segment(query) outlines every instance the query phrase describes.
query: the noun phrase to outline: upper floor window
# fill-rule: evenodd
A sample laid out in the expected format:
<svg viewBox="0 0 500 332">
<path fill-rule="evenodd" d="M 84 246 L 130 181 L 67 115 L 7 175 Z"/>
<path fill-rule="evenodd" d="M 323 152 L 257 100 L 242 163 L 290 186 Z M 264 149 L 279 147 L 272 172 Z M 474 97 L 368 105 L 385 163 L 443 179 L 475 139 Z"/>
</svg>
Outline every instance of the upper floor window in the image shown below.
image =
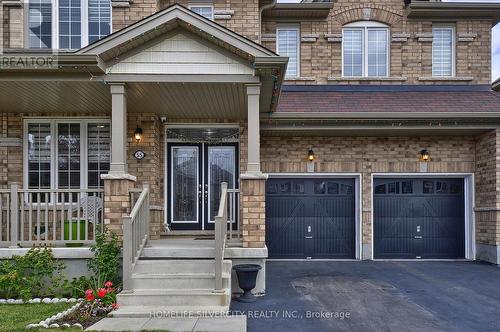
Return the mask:
<svg viewBox="0 0 500 332">
<path fill-rule="evenodd" d="M 213 6 L 211 5 L 192 5 L 188 8 L 192 11 L 208 19 L 212 20 L 214 19 L 213 14 Z"/>
<path fill-rule="evenodd" d="M 27 43 L 29 48 L 77 49 L 78 49 L 96 41 L 110 34 L 111 30 L 111 4 L 110 0 L 29 0 L 28 13 L 28 38 Z"/>
<path fill-rule="evenodd" d="M 366 22 L 357 22 L 346 25 L 343 30 L 342 44 L 343 54 L 343 77 L 385 77 L 389 75 L 389 41 L 388 43 L 389 30 L 386 25 L 376 22 Z"/>
<path fill-rule="evenodd" d="M 279 55 L 286 56 L 289 58 L 286 74 L 287 77 L 296 77 L 300 76 L 300 29 L 298 25 L 288 25 L 284 26 L 279 26 L 277 29 L 277 33 L 276 50 Z"/>
<path fill-rule="evenodd" d="M 454 44 L 454 28 L 449 26 L 437 26 L 433 28 L 432 57 L 432 76 L 437 77 L 449 77 L 454 76 L 454 59 L 455 55 Z"/>
</svg>

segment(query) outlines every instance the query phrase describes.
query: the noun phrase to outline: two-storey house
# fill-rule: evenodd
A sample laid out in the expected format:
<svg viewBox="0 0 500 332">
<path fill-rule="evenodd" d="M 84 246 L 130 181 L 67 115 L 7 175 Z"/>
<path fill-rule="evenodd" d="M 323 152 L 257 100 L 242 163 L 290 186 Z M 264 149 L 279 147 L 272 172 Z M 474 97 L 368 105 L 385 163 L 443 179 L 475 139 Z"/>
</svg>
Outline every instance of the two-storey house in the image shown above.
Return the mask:
<svg viewBox="0 0 500 332">
<path fill-rule="evenodd" d="M 265 258 L 408 259 L 478 259 L 500 264 L 500 95 L 491 89 L 491 29 L 500 19 L 500 3 L 452 3 L 436 1 L 372 0 L 303 1 L 299 3 L 282 3 L 270 0 L 3 0 L 0 7 L 2 20 L 2 50 L 0 66 L 0 207 L 1 245 L 10 248 L 44 244 L 92 243 L 96 232 L 105 226 L 122 237 L 124 249 L 124 292 L 119 299 L 122 314 L 148 309 L 148 305 L 175 305 L 181 296 L 186 304 L 227 308 L 231 291 L 231 263 L 256 262 L 265 267 Z M 265 268 L 259 274 L 257 292 L 265 292 Z M 188 285 L 166 273 L 182 271 Z"/>
</svg>

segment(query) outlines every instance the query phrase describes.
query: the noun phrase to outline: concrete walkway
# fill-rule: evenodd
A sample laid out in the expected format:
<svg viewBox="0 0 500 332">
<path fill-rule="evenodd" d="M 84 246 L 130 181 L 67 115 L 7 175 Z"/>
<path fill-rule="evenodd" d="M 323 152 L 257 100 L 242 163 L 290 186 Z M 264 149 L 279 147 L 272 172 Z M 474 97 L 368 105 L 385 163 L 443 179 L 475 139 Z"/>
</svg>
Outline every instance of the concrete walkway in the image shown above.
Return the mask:
<svg viewBox="0 0 500 332">
<path fill-rule="evenodd" d="M 98 322 L 92 326 L 86 329 L 86 331 L 157 331 L 184 332 L 193 332 L 197 331 L 210 332 L 246 332 L 246 316 L 240 314 L 239 316 L 221 317 L 204 317 L 174 318 L 106 318 Z"/>
</svg>

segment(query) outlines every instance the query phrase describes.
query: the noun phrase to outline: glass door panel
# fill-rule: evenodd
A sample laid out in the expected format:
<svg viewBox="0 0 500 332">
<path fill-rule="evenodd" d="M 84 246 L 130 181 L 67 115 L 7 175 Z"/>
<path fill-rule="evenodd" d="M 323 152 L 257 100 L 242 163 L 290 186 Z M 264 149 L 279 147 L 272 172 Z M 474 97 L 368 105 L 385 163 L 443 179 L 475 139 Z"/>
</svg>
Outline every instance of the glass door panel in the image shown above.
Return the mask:
<svg viewBox="0 0 500 332">
<path fill-rule="evenodd" d="M 200 167 L 199 146 L 172 146 L 170 150 L 171 160 L 170 168 L 171 172 L 170 186 L 171 208 L 171 221 L 173 224 L 178 223 L 188 223 L 197 224 L 200 222 L 199 213 L 200 209 L 198 195 L 200 180 L 199 171 Z"/>
<path fill-rule="evenodd" d="M 221 182 L 227 182 L 229 190 L 236 188 L 236 182 L 237 176 L 236 171 L 237 167 L 236 156 L 236 145 L 227 145 L 215 146 L 206 146 L 206 174 L 205 179 L 208 190 L 208 196 L 206 200 L 205 229 L 214 229 L 214 221 L 218 211 L 221 192 Z"/>
</svg>

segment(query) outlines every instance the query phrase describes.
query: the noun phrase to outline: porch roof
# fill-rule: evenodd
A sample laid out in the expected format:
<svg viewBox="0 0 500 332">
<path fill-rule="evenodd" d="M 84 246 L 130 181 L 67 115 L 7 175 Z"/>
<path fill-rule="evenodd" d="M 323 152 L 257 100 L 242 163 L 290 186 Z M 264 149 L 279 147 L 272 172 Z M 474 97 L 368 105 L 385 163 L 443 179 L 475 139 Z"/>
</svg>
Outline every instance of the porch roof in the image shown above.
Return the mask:
<svg viewBox="0 0 500 332">
<path fill-rule="evenodd" d="M 4 93 L 0 97 L 3 111 L 26 112 L 48 112 L 52 111 L 77 112 L 109 112 L 111 101 L 108 84 L 114 82 L 127 83 L 130 111 L 152 111 L 172 118 L 205 117 L 242 118 L 246 115 L 244 90 L 246 84 L 261 84 L 260 110 L 267 113 L 275 110 L 288 60 L 258 44 L 179 5 L 175 4 L 77 51 L 52 53 L 30 50 L 5 50 L 4 56 L 13 58 L 40 57 L 53 57 L 57 65 L 41 67 L 10 64 L 0 67 L 0 87 Z M 203 49 L 214 62 L 199 65 L 195 56 L 198 49 Z M 193 60 L 185 59 L 177 49 L 169 49 L 181 43 L 185 52 L 190 52 L 190 48 L 199 48 L 192 52 Z M 183 41 L 173 40 L 167 46 L 164 42 L 182 35 Z"/>
</svg>

